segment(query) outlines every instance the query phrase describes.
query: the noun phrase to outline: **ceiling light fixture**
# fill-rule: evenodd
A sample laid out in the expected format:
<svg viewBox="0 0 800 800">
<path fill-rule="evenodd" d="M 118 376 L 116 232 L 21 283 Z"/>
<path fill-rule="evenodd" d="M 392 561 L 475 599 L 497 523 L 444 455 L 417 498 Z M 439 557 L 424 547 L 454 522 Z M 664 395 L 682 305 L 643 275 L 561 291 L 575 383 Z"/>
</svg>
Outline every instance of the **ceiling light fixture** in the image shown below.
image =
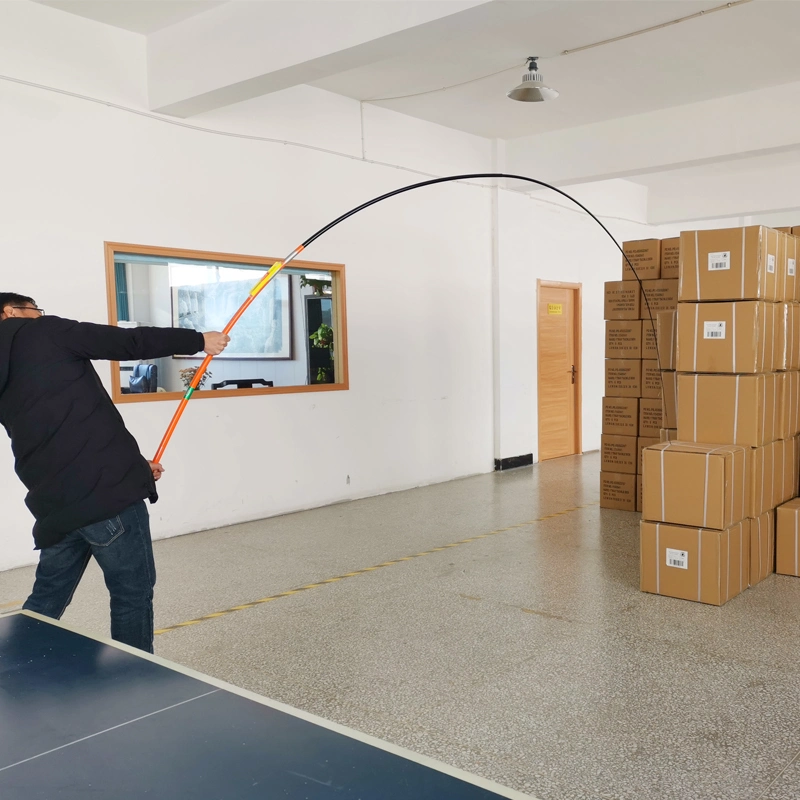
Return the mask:
<svg viewBox="0 0 800 800">
<path fill-rule="evenodd" d="M 522 102 L 539 102 L 556 99 L 559 95 L 558 91 L 545 85 L 542 77 L 538 70 L 537 57 L 528 57 L 528 71 L 523 75 L 522 82 L 506 94 L 510 99 Z"/>
</svg>

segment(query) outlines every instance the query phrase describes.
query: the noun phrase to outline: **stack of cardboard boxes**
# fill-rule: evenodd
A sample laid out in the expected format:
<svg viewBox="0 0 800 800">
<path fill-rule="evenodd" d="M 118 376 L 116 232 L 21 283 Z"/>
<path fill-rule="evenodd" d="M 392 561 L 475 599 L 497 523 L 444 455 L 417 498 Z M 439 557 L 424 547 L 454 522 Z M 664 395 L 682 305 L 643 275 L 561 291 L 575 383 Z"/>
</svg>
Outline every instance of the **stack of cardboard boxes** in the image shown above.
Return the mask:
<svg viewBox="0 0 800 800">
<path fill-rule="evenodd" d="M 777 509 L 776 516 L 776 544 L 775 548 L 776 562 L 775 571 L 780 574 L 800 576 L 800 499 L 794 498 Z M 795 237 L 800 237 L 800 226 L 789 228 L 778 228 L 777 230 Z M 790 238 L 790 258 L 792 249 L 800 260 L 800 238 L 795 239 L 794 245 Z M 797 282 L 798 295 L 800 293 L 800 278 Z"/>
<path fill-rule="evenodd" d="M 685 232 L 680 237 L 679 303 L 676 315 L 659 317 L 661 360 L 675 367 L 677 426 L 666 425 L 659 442 L 643 452 L 643 520 L 641 526 L 641 587 L 644 591 L 719 605 L 765 578 L 775 567 L 775 509 L 797 494 L 800 457 L 800 282 L 797 278 L 798 239 L 785 232 L 756 226 L 726 230 Z M 800 508 L 799 502 L 781 510 L 793 562 L 800 561 L 795 552 L 798 541 L 788 533 Z"/>
<path fill-rule="evenodd" d="M 601 506 L 628 511 L 641 510 L 642 486 L 642 452 L 645 447 L 659 442 L 661 430 L 665 425 L 665 399 L 656 336 L 656 321 L 659 313 L 672 311 L 677 307 L 679 266 L 679 239 L 663 240 L 652 239 L 625 243 L 622 276 L 623 280 L 605 283 L 605 338 L 605 388 L 601 448 Z M 641 288 L 627 260 L 633 265 L 642 283 Z"/>
</svg>

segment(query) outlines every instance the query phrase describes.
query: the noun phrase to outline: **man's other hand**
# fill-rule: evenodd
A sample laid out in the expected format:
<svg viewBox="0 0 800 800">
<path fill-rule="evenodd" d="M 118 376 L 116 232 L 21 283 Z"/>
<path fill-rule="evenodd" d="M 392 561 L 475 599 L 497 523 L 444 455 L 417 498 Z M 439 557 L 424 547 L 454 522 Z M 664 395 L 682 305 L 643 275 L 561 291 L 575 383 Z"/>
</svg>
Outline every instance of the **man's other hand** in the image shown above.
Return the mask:
<svg viewBox="0 0 800 800">
<path fill-rule="evenodd" d="M 149 460 L 149 464 L 152 471 L 154 480 L 157 481 L 160 479 L 164 471 L 165 471 L 161 464 L 150 461 Z"/>
<path fill-rule="evenodd" d="M 219 332 L 207 332 L 203 334 L 204 338 L 204 350 L 208 355 L 216 356 L 220 354 L 226 347 L 230 341 L 230 337 L 226 334 Z"/>
</svg>

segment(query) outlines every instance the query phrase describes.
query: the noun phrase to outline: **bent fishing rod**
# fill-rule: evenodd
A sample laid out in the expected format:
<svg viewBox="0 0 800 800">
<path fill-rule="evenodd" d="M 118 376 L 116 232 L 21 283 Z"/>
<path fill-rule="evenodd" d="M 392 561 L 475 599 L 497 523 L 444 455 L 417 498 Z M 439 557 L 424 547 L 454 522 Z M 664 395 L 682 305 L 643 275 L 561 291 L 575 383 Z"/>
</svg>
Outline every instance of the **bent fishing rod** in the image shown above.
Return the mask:
<svg viewBox="0 0 800 800">
<path fill-rule="evenodd" d="M 635 268 L 624 252 L 623 248 L 600 219 L 584 205 L 564 191 L 543 181 L 525 176 L 494 172 L 455 175 L 431 179 L 402 187 L 373 198 L 349 210 L 320 229 L 294 249 L 283 260 L 275 262 L 252 289 L 245 300 L 221 332 L 229 335 L 239 320 L 256 298 L 277 275 L 302 252 L 315 241 L 340 223 L 376 204 L 410 191 L 449 182 L 482 179 L 507 179 L 527 182 L 554 191 L 577 206 L 599 225 L 619 250 L 630 267 L 639 286 L 647 307 L 649 318 L 655 335 L 655 323 L 643 285 Z M 172 418 L 153 459 L 156 464 L 160 462 L 189 401 L 199 385 L 213 358 L 212 354 L 206 356 L 194 375 L 186 392 Z"/>
</svg>

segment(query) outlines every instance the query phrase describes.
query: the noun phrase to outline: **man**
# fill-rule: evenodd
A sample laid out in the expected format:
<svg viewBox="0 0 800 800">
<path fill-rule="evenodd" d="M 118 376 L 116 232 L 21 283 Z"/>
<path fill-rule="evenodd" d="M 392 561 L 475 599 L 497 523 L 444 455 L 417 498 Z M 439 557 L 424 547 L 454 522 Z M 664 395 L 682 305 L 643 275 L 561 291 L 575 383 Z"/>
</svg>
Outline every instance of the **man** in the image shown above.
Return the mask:
<svg viewBox="0 0 800 800">
<path fill-rule="evenodd" d="M 163 467 L 146 461 L 92 366 L 90 360 L 144 360 L 203 351 L 216 356 L 226 347 L 230 337 L 218 332 L 203 333 L 184 329 L 139 328 L 129 329 L 78 322 L 46 315 L 29 296 L 0 292 L 0 421 L 10 436 L 16 472 L 29 491 L 25 502 L 36 520 L 33 532 L 36 548 L 41 550 L 33 590 L 23 608 L 57 619 L 64 613 L 92 555 L 102 569 L 111 600 L 111 631 L 113 639 L 152 653 L 153 645 L 153 594 L 155 571 L 146 500 L 157 502 L 156 484 Z"/>
</svg>

